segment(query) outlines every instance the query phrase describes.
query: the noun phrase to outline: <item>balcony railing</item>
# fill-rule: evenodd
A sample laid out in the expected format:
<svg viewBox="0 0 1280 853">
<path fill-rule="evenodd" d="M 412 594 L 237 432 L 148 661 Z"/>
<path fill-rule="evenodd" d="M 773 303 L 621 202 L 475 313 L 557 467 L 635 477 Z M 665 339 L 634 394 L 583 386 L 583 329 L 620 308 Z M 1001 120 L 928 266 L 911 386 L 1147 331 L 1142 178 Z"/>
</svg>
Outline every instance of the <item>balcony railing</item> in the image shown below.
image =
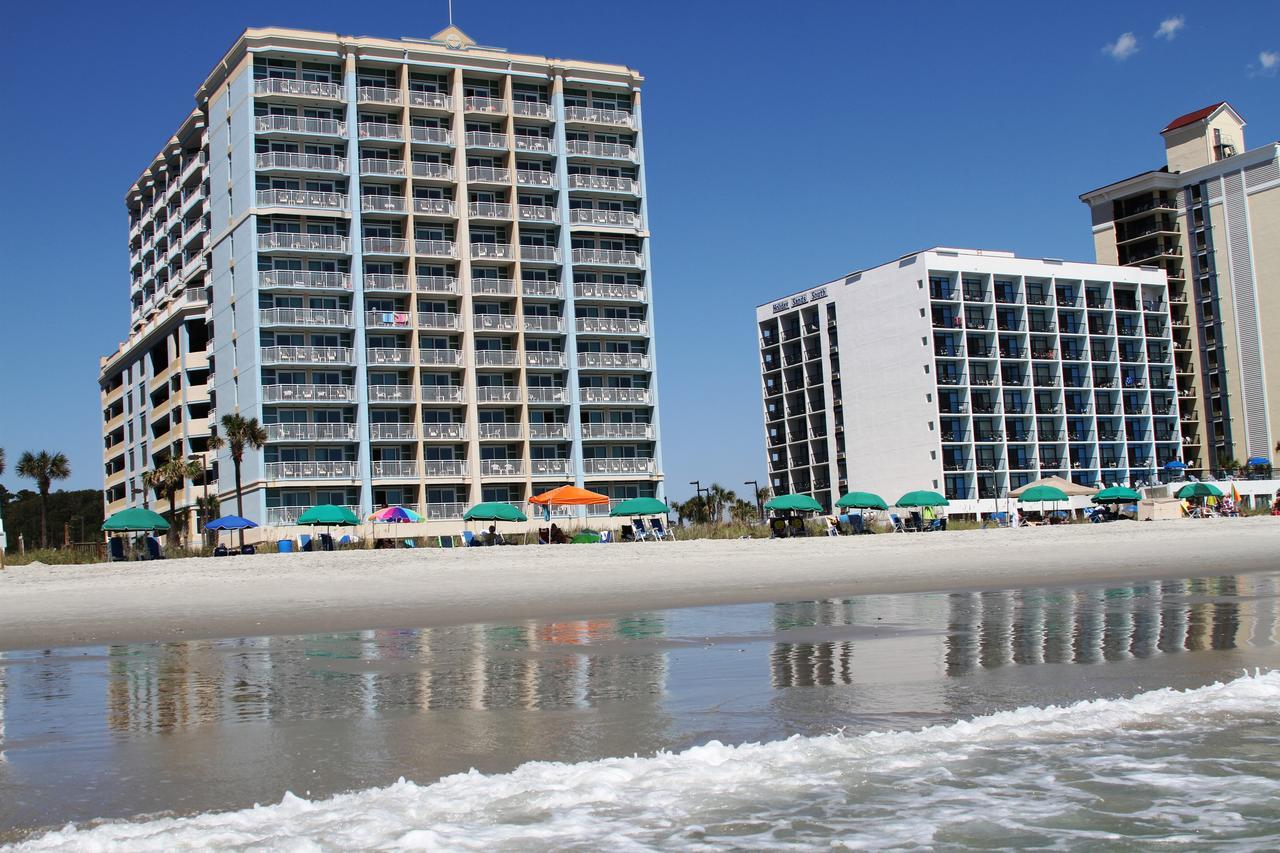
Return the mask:
<svg viewBox="0 0 1280 853">
<path fill-rule="evenodd" d="M 378 139 L 400 141 L 404 140 L 404 125 L 384 122 L 362 122 L 357 125 L 358 135 L 360 139 Z"/>
<path fill-rule="evenodd" d="M 357 90 L 357 101 L 397 105 L 402 103 L 401 91 L 396 88 L 392 88 L 369 86 L 359 86 Z"/>
<path fill-rule="evenodd" d="M 420 255 L 440 257 L 457 258 L 457 253 L 456 243 L 452 241 L 421 239 L 415 239 L 414 244 L 415 252 Z"/>
<path fill-rule="evenodd" d="M 469 504 L 459 502 L 422 503 L 419 508 L 419 512 L 427 521 L 456 520 L 461 518 Z"/>
<path fill-rule="evenodd" d="M 423 366 L 457 366 L 462 364 L 462 355 L 461 350 L 453 349 L 443 349 L 421 348 L 419 352 L 419 364 Z"/>
<path fill-rule="evenodd" d="M 351 423 L 275 423 L 265 425 L 268 441 L 292 442 L 323 441 L 351 442 L 355 440 L 355 425 Z"/>
<path fill-rule="evenodd" d="M 517 215 L 520 221 L 544 223 L 559 223 L 559 213 L 556 208 L 543 205 L 530 205 L 522 204 L 517 206 Z"/>
<path fill-rule="evenodd" d="M 453 99 L 443 92 L 411 90 L 408 95 L 408 104 L 413 107 L 421 107 L 453 111 Z"/>
<path fill-rule="evenodd" d="M 461 441 L 467 439 L 466 425 L 461 423 L 448 423 L 426 422 L 422 424 L 423 440 L 436 440 Z"/>
<path fill-rule="evenodd" d="M 456 217 L 456 205 L 451 199 L 423 197 L 415 197 L 413 201 L 414 212 L 419 214 L 452 217 Z"/>
<path fill-rule="evenodd" d="M 565 329 L 564 317 L 550 316 L 526 315 L 523 319 L 525 332 L 543 332 L 562 333 Z"/>
<path fill-rule="evenodd" d="M 450 276 L 415 276 L 415 283 L 417 292 L 439 294 L 458 294 L 458 280 Z"/>
<path fill-rule="evenodd" d="M 619 474 L 623 475 L 642 474 L 648 474 L 654 472 L 654 459 L 642 457 L 630 457 L 626 458 L 596 458 L 583 460 L 584 474 Z"/>
<path fill-rule="evenodd" d="M 359 161 L 361 175 L 375 175 L 401 177 L 406 176 L 406 162 L 402 159 L 380 158 L 363 158 Z"/>
<path fill-rule="evenodd" d="M 582 208 L 570 209 L 570 224 L 577 224 L 607 227 L 620 227 L 637 230 L 640 226 L 640 215 L 635 212 L 620 210 L 609 210 Z"/>
<path fill-rule="evenodd" d="M 558 264 L 561 260 L 560 250 L 555 246 L 520 245 L 520 260 L 528 262 L 542 262 Z"/>
<path fill-rule="evenodd" d="M 256 191 L 256 207 L 295 207 L 328 210 L 341 210 L 347 207 L 347 196 L 341 193 L 288 189 L 267 189 Z"/>
<path fill-rule="evenodd" d="M 464 134 L 464 140 L 466 148 L 477 148 L 493 150 L 506 150 L 508 146 L 508 140 L 506 134 L 481 131 L 469 131 Z"/>
<path fill-rule="evenodd" d="M 422 463 L 423 476 L 427 478 L 455 478 L 467 476 L 467 464 L 465 460 L 427 460 Z"/>
<path fill-rule="evenodd" d="M 587 440 L 652 440 L 654 436 L 653 425 L 646 423 L 583 423 L 581 426 L 583 438 Z"/>
<path fill-rule="evenodd" d="M 389 461 L 372 461 L 371 466 L 371 474 L 374 479 L 419 479 L 419 463 L 415 461 L 399 460 L 391 460 Z"/>
<path fill-rule="evenodd" d="M 513 246 L 508 243 L 470 243 L 471 259 L 510 260 L 514 259 L 514 253 Z"/>
<path fill-rule="evenodd" d="M 468 183 L 503 184 L 509 184 L 511 180 L 511 169 L 485 166 L 471 166 L 466 169 L 466 178 Z"/>
<path fill-rule="evenodd" d="M 418 325 L 419 329 L 440 330 L 458 330 L 461 326 L 459 314 L 448 312 L 418 312 Z"/>
<path fill-rule="evenodd" d="M 356 401 L 355 385 L 348 385 L 275 384 L 262 386 L 262 402 L 267 403 L 298 403 L 302 404 L 319 403 L 347 403 Z"/>
<path fill-rule="evenodd" d="M 524 279 L 521 283 L 521 291 L 523 296 L 556 299 L 562 299 L 563 290 L 560 283 L 555 281 Z"/>
<path fill-rule="evenodd" d="M 416 143 L 440 145 L 452 145 L 452 133 L 445 128 L 420 126 L 410 126 L 410 140 Z"/>
<path fill-rule="evenodd" d="M 262 251 L 282 250 L 287 251 L 312 251 L 344 254 L 349 252 L 349 239 L 345 236 L 333 234 L 318 234 L 278 231 L 258 233 L 258 248 Z"/>
<path fill-rule="evenodd" d="M 640 285 L 591 282 L 581 282 L 574 285 L 575 299 L 583 299 L 645 302 L 645 291 Z"/>
<path fill-rule="evenodd" d="M 477 428 L 477 435 L 480 440 L 517 440 L 522 438 L 523 432 L 521 423 L 478 423 Z"/>
<path fill-rule="evenodd" d="M 518 184 L 522 186 L 541 187 L 550 187 L 554 185 L 555 179 L 555 173 L 551 171 L 518 169 L 516 172 L 516 180 Z"/>
<path fill-rule="evenodd" d="M 519 365 L 519 353 L 514 350 L 494 350 L 476 350 L 475 355 L 475 362 L 477 366 L 488 367 L 514 367 Z"/>
<path fill-rule="evenodd" d="M 494 295 L 515 295 L 515 281 L 509 278 L 482 278 L 471 279 L 471 289 L 473 294 Z"/>
<path fill-rule="evenodd" d="M 479 96 L 466 96 L 463 103 L 465 112 L 475 113 L 502 114 L 507 112 L 507 103 L 504 99 Z"/>
<path fill-rule="evenodd" d="M 580 400 L 584 403 L 635 403 L 648 404 L 650 400 L 649 388 L 580 387 Z"/>
<path fill-rule="evenodd" d="M 257 153 L 256 158 L 256 167 L 260 170 L 288 170 L 345 173 L 347 169 L 347 160 L 339 156 L 276 151 Z"/>
<path fill-rule="evenodd" d="M 650 366 L 649 358 L 645 353 L 625 352 L 579 352 L 578 357 L 579 367 L 585 369 L 609 369 L 648 370 Z"/>
<path fill-rule="evenodd" d="M 295 346 L 284 345 L 263 347 L 261 351 L 263 364 L 334 364 L 349 365 L 353 364 L 352 349 L 348 347 L 306 346 Z"/>
<path fill-rule="evenodd" d="M 513 138 L 516 151 L 555 154 L 555 142 L 552 138 L 526 134 L 518 134 Z"/>
<path fill-rule="evenodd" d="M 452 182 L 454 178 L 454 171 L 452 166 L 442 163 L 415 161 L 411 164 L 413 176 L 418 178 L 435 179 Z"/>
<path fill-rule="evenodd" d="M 511 403 L 521 402 L 522 396 L 520 386 L 510 385 L 491 385 L 476 387 L 476 402 L 481 403 L 492 403 L 496 402 Z"/>
<path fill-rule="evenodd" d="M 298 518 L 310 507 L 304 506 L 267 507 L 266 524 L 270 526 L 288 526 L 296 524 Z M 349 505 L 344 507 L 357 516 L 361 510 L 359 506 Z"/>
<path fill-rule="evenodd" d="M 532 476 L 548 476 L 567 477 L 571 475 L 571 460 L 563 458 L 530 459 L 530 472 Z"/>
<path fill-rule="evenodd" d="M 529 423 L 529 430 L 530 440 L 568 440 L 570 436 L 568 423 Z"/>
<path fill-rule="evenodd" d="M 399 195 L 365 194 L 361 196 L 361 210 L 367 212 L 382 212 L 401 213 L 406 211 L 406 197 Z"/>
<path fill-rule="evenodd" d="M 417 425 L 413 423 L 371 423 L 369 427 L 371 441 L 414 441 L 417 437 Z"/>
<path fill-rule="evenodd" d="M 290 133 L 306 135 L 346 136 L 346 123 L 335 119 L 317 118 L 283 115 L 265 115 L 255 117 L 255 131 L 262 133 Z"/>
<path fill-rule="evenodd" d="M 636 158 L 636 151 L 632 146 L 624 144 L 586 141 L 566 141 L 566 155 L 573 156 L 607 159 L 622 159 L 634 162 Z"/>
<path fill-rule="evenodd" d="M 314 479 L 333 480 L 354 480 L 357 476 L 357 463 L 353 461 L 299 461 L 266 463 L 264 467 L 265 479 L 270 480 L 310 480 Z"/>
<path fill-rule="evenodd" d="M 521 459 L 482 459 L 479 464 L 481 476 L 502 476 L 506 477 L 522 475 L 524 467 Z"/>
<path fill-rule="evenodd" d="M 625 177 L 589 174 L 575 174 L 569 176 L 569 185 L 571 189 L 588 190 L 630 194 L 638 193 L 638 185 L 635 180 Z"/>
<path fill-rule="evenodd" d="M 254 95 L 282 95 L 341 100 L 345 97 L 343 85 L 336 83 L 272 77 L 254 81 Z"/>
<path fill-rule="evenodd" d="M 505 203 L 481 202 L 469 202 L 468 207 L 468 215 L 474 218 L 511 220 L 512 210 L 512 205 Z"/>
<path fill-rule="evenodd" d="M 527 390 L 528 399 L 529 403 L 542 403 L 559 404 L 568 402 L 567 389 L 563 386 L 530 386 Z"/>
<path fill-rule="evenodd" d="M 516 317 L 512 315 L 492 314 L 474 314 L 472 318 L 472 326 L 477 330 L 500 331 L 516 331 L 517 325 Z"/>
<path fill-rule="evenodd" d="M 370 365 L 413 365 L 412 349 L 405 347 L 368 347 L 366 351 L 367 359 Z"/>
<path fill-rule="evenodd" d="M 424 385 L 420 387 L 422 403 L 455 403 L 462 402 L 464 398 L 463 389 L 460 385 Z"/>
<path fill-rule="evenodd" d="M 525 352 L 525 365 L 530 368 L 541 368 L 562 369 L 567 366 L 566 353 L 558 351 L 541 351 L 533 350 Z"/>
<path fill-rule="evenodd" d="M 310 308 L 280 307 L 260 310 L 260 322 L 262 326 L 296 326 L 351 327 L 353 323 L 351 312 L 347 310 Z"/>
<path fill-rule="evenodd" d="M 551 119 L 551 104 L 538 101 L 531 101 L 515 100 L 512 104 L 512 113 L 517 116 L 548 119 Z"/>
<path fill-rule="evenodd" d="M 416 400 L 415 387 L 411 385 L 371 384 L 367 386 L 368 399 L 370 403 L 411 403 Z"/>
<path fill-rule="evenodd" d="M 565 106 L 565 118 L 567 122 L 582 123 L 588 123 L 631 128 L 635 127 L 634 117 L 630 112 L 622 110 L 597 108 L 580 106 Z"/>
<path fill-rule="evenodd" d="M 403 274 L 365 273 L 363 281 L 365 291 L 386 292 L 408 292 L 411 288 L 410 276 Z"/>
<path fill-rule="evenodd" d="M 400 311 L 365 311 L 365 323 L 368 328 L 376 329 L 393 328 L 406 329 L 410 327 L 411 318 L 407 310 Z"/>
<path fill-rule="evenodd" d="M 572 259 L 574 264 L 639 267 L 643 261 L 639 252 L 627 250 L 580 248 L 573 248 L 572 253 Z"/>
<path fill-rule="evenodd" d="M 578 332 L 585 333 L 637 335 L 648 335 L 647 321 L 636 319 L 600 317 L 581 317 L 576 319 L 576 328 Z"/>
<path fill-rule="evenodd" d="M 290 289 L 351 290 L 351 279 L 348 273 L 277 269 L 259 271 L 259 286 L 263 289 L 285 288 Z"/>
</svg>

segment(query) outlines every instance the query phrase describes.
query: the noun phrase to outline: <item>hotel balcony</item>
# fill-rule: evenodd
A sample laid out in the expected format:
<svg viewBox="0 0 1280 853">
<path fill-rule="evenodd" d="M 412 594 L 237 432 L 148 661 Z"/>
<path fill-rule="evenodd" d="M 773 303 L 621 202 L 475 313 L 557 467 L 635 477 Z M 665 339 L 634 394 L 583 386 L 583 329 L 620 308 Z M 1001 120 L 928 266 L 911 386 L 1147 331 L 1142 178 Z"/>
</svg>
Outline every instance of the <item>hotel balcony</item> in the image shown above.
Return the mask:
<svg viewBox="0 0 1280 853">
<path fill-rule="evenodd" d="M 572 252 L 572 260 L 575 265 L 618 266 L 639 268 L 642 264 L 642 255 L 638 252 L 627 250 L 580 248 L 574 248 Z"/>
<path fill-rule="evenodd" d="M 427 330 L 448 331 L 459 330 L 461 326 L 460 314 L 448 312 L 419 312 L 418 317 L 418 328 Z"/>
<path fill-rule="evenodd" d="M 631 404 L 650 404 L 650 390 L 646 388 L 603 387 L 583 386 L 579 389 L 580 393 L 580 402 L 588 404 L 610 404 L 614 403 Z"/>
<path fill-rule="evenodd" d="M 595 124 L 616 127 L 624 127 L 634 129 L 635 123 L 633 114 L 627 111 L 578 106 L 565 106 L 565 123 L 584 124 Z"/>
<path fill-rule="evenodd" d="M 415 386 L 409 385 L 371 385 L 367 385 L 368 400 L 370 404 L 394 403 L 398 404 L 415 402 L 417 398 Z"/>
<path fill-rule="evenodd" d="M 463 101 L 464 112 L 497 115 L 505 114 L 508 110 L 507 103 L 504 99 L 479 96 L 466 96 Z"/>
<path fill-rule="evenodd" d="M 480 441 L 509 440 L 520 440 L 523 436 L 523 426 L 519 423 L 478 423 L 477 428 L 477 436 Z"/>
<path fill-rule="evenodd" d="M 522 204 L 517 207 L 517 216 L 520 221 L 525 222 L 545 223 L 552 224 L 559 222 L 559 213 L 557 209 L 551 206 Z"/>
<path fill-rule="evenodd" d="M 567 404 L 569 400 L 566 386 L 530 386 L 527 390 L 528 402 L 532 404 Z"/>
<path fill-rule="evenodd" d="M 634 336 L 648 336 L 648 324 L 644 320 L 624 318 L 592 317 L 581 317 L 576 319 L 575 325 L 577 332 L 591 334 L 612 334 Z"/>
<path fill-rule="evenodd" d="M 353 350 L 347 347 L 307 346 L 265 346 L 260 350 L 263 365 L 279 365 L 302 364 L 325 365 L 333 364 L 340 365 L 353 365 Z"/>
<path fill-rule="evenodd" d="M 519 186 L 526 187 L 535 187 L 548 188 L 554 186 L 556 177 L 555 172 L 549 171 L 518 169 L 516 172 L 516 181 Z"/>
<path fill-rule="evenodd" d="M 464 399 L 463 387 L 459 385 L 424 385 L 420 387 L 422 403 L 462 403 Z"/>
<path fill-rule="evenodd" d="M 448 218 L 456 218 L 456 206 L 453 200 L 441 198 L 429 198 L 415 197 L 413 201 L 413 211 L 420 215 Z"/>
<path fill-rule="evenodd" d="M 503 185 L 508 185 L 511 180 L 511 170 L 506 168 L 483 166 L 472 166 L 467 168 L 466 173 L 467 183 Z"/>
<path fill-rule="evenodd" d="M 415 461 L 393 460 L 391 461 L 372 461 L 371 466 L 371 474 L 374 479 L 407 479 L 416 480 L 420 477 L 419 470 L 419 463 Z"/>
<path fill-rule="evenodd" d="M 629 457 L 625 458 L 595 458 L 583 460 L 584 472 L 589 475 L 637 475 L 650 474 L 654 472 L 654 459 L 645 457 Z"/>
<path fill-rule="evenodd" d="M 480 202 L 469 202 L 468 207 L 468 216 L 472 218 L 503 220 L 510 220 L 512 216 L 512 205 L 504 203 Z"/>
<path fill-rule="evenodd" d="M 531 441 L 540 440 L 569 440 L 570 436 L 568 423 L 529 423 L 529 437 Z"/>
<path fill-rule="evenodd" d="M 629 145 L 623 144 L 586 141 L 566 141 L 566 155 L 573 157 L 580 157 L 596 159 L 625 160 L 633 162 L 637 160 L 636 149 Z"/>
<path fill-rule="evenodd" d="M 517 318 L 513 315 L 491 314 L 474 314 L 472 318 L 472 327 L 477 330 L 513 332 L 517 330 Z"/>
<path fill-rule="evenodd" d="M 442 240 L 414 239 L 414 249 L 416 254 L 430 257 L 457 258 L 457 247 L 455 242 Z"/>
<path fill-rule="evenodd" d="M 317 118 L 283 115 L 264 115 L 255 117 L 255 129 L 257 133 L 268 134 L 339 137 L 345 137 L 347 132 L 346 123 L 333 119 Z"/>
<path fill-rule="evenodd" d="M 406 200 L 405 196 L 394 195 L 366 194 L 361 196 L 361 211 L 366 212 L 397 213 L 403 213 L 407 211 Z"/>
<path fill-rule="evenodd" d="M 371 441 L 413 441 L 417 439 L 418 431 L 417 425 L 413 423 L 370 423 L 369 428 Z"/>
<path fill-rule="evenodd" d="M 467 463 L 463 460 L 427 460 L 422 463 L 423 475 L 427 479 L 461 478 L 467 475 Z"/>
<path fill-rule="evenodd" d="M 563 333 L 565 329 L 564 317 L 527 315 L 522 319 L 525 332 L 544 333 Z"/>
<path fill-rule="evenodd" d="M 583 208 L 570 209 L 569 220 L 571 225 L 581 225 L 595 227 L 614 227 L 632 230 L 639 230 L 641 223 L 639 214 L 631 211 L 607 210 Z"/>
<path fill-rule="evenodd" d="M 260 290 L 291 289 L 347 291 L 352 290 L 350 274 L 346 273 L 276 269 L 274 270 L 263 270 L 258 273 Z"/>
<path fill-rule="evenodd" d="M 347 195 L 341 193 L 286 189 L 267 189 L 256 191 L 256 206 L 260 208 L 269 207 L 283 207 L 333 211 L 344 211 L 347 206 Z"/>
<path fill-rule="evenodd" d="M 298 518 L 310 507 L 304 506 L 284 506 L 280 507 L 267 507 L 266 526 L 288 526 L 296 524 Z M 358 516 L 361 511 L 359 506 L 350 505 L 343 507 Z"/>
<path fill-rule="evenodd" d="M 475 355 L 475 364 L 479 367 L 516 367 L 519 363 L 519 353 L 515 350 L 476 350 Z"/>
<path fill-rule="evenodd" d="M 581 427 L 583 440 L 654 440 L 654 430 L 652 424 L 644 423 L 583 423 Z"/>
<path fill-rule="evenodd" d="M 479 465 L 480 475 L 486 477 L 501 477 L 522 476 L 524 471 L 523 461 L 519 459 L 481 459 Z"/>
<path fill-rule="evenodd" d="M 462 351 L 455 349 L 430 349 L 424 348 L 419 350 L 419 365 L 424 366 L 438 366 L 453 367 L 462 365 Z"/>
<path fill-rule="evenodd" d="M 328 327 L 351 328 L 353 324 L 352 314 L 349 310 L 332 309 L 280 307 L 260 310 L 260 324 L 264 327 Z"/>
<path fill-rule="evenodd" d="M 579 352 L 578 357 L 578 364 L 580 369 L 600 370 L 650 370 L 650 361 L 648 355 L 642 353 L 622 352 Z"/>
<path fill-rule="evenodd" d="M 257 234 L 259 251 L 301 251 L 344 254 L 349 253 L 349 240 L 346 236 L 330 234 L 321 234 L 276 231 Z"/>
<path fill-rule="evenodd" d="M 459 283 L 456 278 L 449 276 L 415 276 L 415 287 L 417 292 L 435 294 L 457 294 L 459 290 Z"/>
<path fill-rule="evenodd" d="M 355 385 L 276 384 L 262 386 L 262 403 L 294 403 L 298 404 L 331 403 L 351 403 L 356 401 Z"/>
<path fill-rule="evenodd" d="M 453 99 L 445 93 L 436 91 L 410 90 L 408 94 L 408 106 L 453 112 Z"/>
<path fill-rule="evenodd" d="M 471 283 L 472 293 L 478 295 L 495 295 L 510 296 L 515 294 L 515 283 L 513 279 L 507 278 L 472 278 Z"/>
<path fill-rule="evenodd" d="M 355 440 L 355 425 L 351 423 L 274 423 L 265 425 L 268 440 L 279 442 L 350 442 Z"/>
<path fill-rule="evenodd" d="M 357 463 L 353 461 L 295 461 L 266 463 L 264 467 L 265 480 L 354 480 L 357 476 Z"/>
<path fill-rule="evenodd" d="M 273 171 L 290 171 L 319 172 L 345 174 L 347 170 L 347 159 L 338 156 L 289 152 L 273 151 L 256 153 L 256 167 L 258 171 L 268 172 Z"/>
<path fill-rule="evenodd" d="M 564 458 L 552 458 L 548 459 L 530 459 L 530 474 L 534 477 L 551 477 L 568 478 L 572 476 L 571 460 Z"/>
<path fill-rule="evenodd" d="M 491 385 L 489 386 L 478 386 L 476 390 L 476 402 L 480 404 L 507 403 L 518 403 L 522 401 L 523 395 L 519 386 L 511 385 Z"/>
<path fill-rule="evenodd" d="M 481 259 L 509 261 L 514 259 L 514 247 L 508 243 L 470 243 L 470 255 L 472 259 Z"/>
<path fill-rule="evenodd" d="M 508 139 L 506 134 L 481 131 L 469 131 L 464 133 L 464 143 L 466 148 L 506 151 L 508 147 Z"/>
<path fill-rule="evenodd" d="M 357 101 L 364 103 L 375 103 L 395 105 L 403 104 L 400 89 L 392 88 L 368 86 L 359 86 L 357 90 Z"/>
<path fill-rule="evenodd" d="M 420 505 L 418 512 L 428 521 L 446 520 L 460 520 L 468 505 L 461 502 L 452 503 L 448 502 L 440 503 L 429 503 Z"/>
<path fill-rule="evenodd" d="M 544 119 L 549 121 L 553 119 L 551 104 L 539 101 L 514 100 L 511 106 L 512 115 L 523 117 Z"/>
<path fill-rule="evenodd" d="M 411 288 L 410 276 L 403 274 L 372 274 L 366 273 L 363 277 L 363 287 L 366 292 L 409 292 Z"/>
<path fill-rule="evenodd" d="M 559 249 L 553 246 L 527 245 L 520 245 L 520 260 L 524 262 L 537 263 L 557 264 L 561 263 L 561 253 Z"/>
<path fill-rule="evenodd" d="M 554 154 L 556 150 L 555 142 L 553 138 L 533 135 L 523 135 L 517 134 L 514 138 L 514 147 L 516 151 L 520 152 L 550 154 Z"/>
<path fill-rule="evenodd" d="M 567 367 L 567 360 L 565 352 L 529 350 L 525 354 L 525 364 L 528 369 L 563 369 Z"/>
<path fill-rule="evenodd" d="M 587 174 L 574 174 L 569 176 L 569 189 L 621 194 L 634 195 L 638 192 L 638 185 L 635 180 L 627 177 Z"/>
<path fill-rule="evenodd" d="M 521 283 L 521 292 L 523 297 L 528 298 L 559 300 L 563 298 L 563 289 L 560 282 L 534 279 L 523 279 Z"/>
<path fill-rule="evenodd" d="M 453 142 L 452 132 L 447 129 L 434 127 L 410 126 L 410 139 L 413 143 L 444 146 L 451 146 Z"/>
<path fill-rule="evenodd" d="M 422 424 L 423 440 L 450 441 L 467 441 L 467 434 L 466 425 L 461 423 L 442 423 L 428 422 Z"/>
<path fill-rule="evenodd" d="M 361 175 L 373 175 L 395 177 L 404 177 L 406 173 L 406 162 L 402 159 L 380 158 L 362 158 L 359 162 Z"/>
<path fill-rule="evenodd" d="M 589 282 L 574 283 L 575 299 L 614 301 L 645 302 L 645 291 L 641 285 Z"/>
<path fill-rule="evenodd" d="M 407 347 L 390 348 L 386 347 L 368 347 L 366 351 L 366 358 L 369 366 L 410 366 L 414 364 L 413 350 Z"/>
<path fill-rule="evenodd" d="M 397 141 L 403 141 L 405 137 L 405 129 L 403 125 L 383 122 L 362 122 L 357 125 L 358 137 L 362 139 L 373 139 Z"/>
<path fill-rule="evenodd" d="M 336 83 L 273 77 L 254 81 L 254 94 L 258 96 L 269 96 L 274 95 L 340 101 L 345 98 L 344 86 Z"/>
<path fill-rule="evenodd" d="M 413 177 L 418 178 L 448 182 L 453 182 L 455 173 L 452 166 L 442 163 L 414 161 L 412 165 L 412 171 Z"/>
</svg>

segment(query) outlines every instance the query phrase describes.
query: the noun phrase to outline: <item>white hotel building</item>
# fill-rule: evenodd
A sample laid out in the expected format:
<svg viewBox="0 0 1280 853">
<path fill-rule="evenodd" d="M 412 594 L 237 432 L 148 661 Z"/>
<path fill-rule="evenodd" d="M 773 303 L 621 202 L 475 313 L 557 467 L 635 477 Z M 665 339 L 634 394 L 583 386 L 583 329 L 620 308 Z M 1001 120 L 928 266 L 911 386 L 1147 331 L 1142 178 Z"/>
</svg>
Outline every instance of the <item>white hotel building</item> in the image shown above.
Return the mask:
<svg viewBox="0 0 1280 853">
<path fill-rule="evenodd" d="M 954 512 L 1002 510 L 1009 490 L 1051 474 L 1089 485 L 1154 481 L 1166 463 L 1180 458 L 1179 410 L 1173 371 L 1166 275 L 1163 270 L 1020 258 L 1005 252 L 933 248 L 781 298 L 757 308 L 768 473 L 775 493 L 807 492 L 829 507 L 846 491 L 873 491 L 891 501 L 909 490 L 930 489 L 946 493 Z"/>
<path fill-rule="evenodd" d="M 334 502 L 365 513 L 381 505 L 408 504 L 434 519 L 458 519 L 465 505 L 487 499 L 518 502 L 555 485 L 575 483 L 614 497 L 663 496 L 639 75 L 627 67 L 514 54 L 478 45 L 453 27 L 428 40 L 365 38 L 273 28 L 247 30 L 196 91 L 196 109 L 127 194 L 131 275 L 130 337 L 101 363 L 106 510 L 142 504 L 141 474 L 173 454 L 200 457 L 222 414 L 237 412 L 266 424 L 267 446 L 247 454 L 243 469 L 247 516 L 271 525 L 289 524 L 308 505 Z M 211 488 L 229 499 L 232 470 L 226 449 L 208 459 Z M 178 497 L 179 506 L 191 506 L 204 484 L 194 484 Z"/>
</svg>

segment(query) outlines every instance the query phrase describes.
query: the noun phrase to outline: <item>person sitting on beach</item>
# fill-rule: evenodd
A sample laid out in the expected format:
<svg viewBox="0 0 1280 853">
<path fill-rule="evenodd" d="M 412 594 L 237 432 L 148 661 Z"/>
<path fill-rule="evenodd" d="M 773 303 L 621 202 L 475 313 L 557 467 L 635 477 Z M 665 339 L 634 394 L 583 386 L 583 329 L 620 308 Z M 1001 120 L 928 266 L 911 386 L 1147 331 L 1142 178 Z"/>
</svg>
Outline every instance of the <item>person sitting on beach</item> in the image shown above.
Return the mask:
<svg viewBox="0 0 1280 853">
<path fill-rule="evenodd" d="M 569 540 L 565 534 L 557 525 L 553 523 L 550 530 L 550 540 L 551 544 L 567 544 Z"/>
<path fill-rule="evenodd" d="M 505 544 L 505 540 L 496 530 L 496 525 L 491 524 L 483 537 L 485 545 L 489 546 L 496 545 L 501 545 Z"/>
<path fill-rule="evenodd" d="M 826 531 L 828 536 L 836 536 L 840 535 L 840 532 L 837 519 L 833 516 L 824 516 L 824 521 L 826 525 Z"/>
</svg>

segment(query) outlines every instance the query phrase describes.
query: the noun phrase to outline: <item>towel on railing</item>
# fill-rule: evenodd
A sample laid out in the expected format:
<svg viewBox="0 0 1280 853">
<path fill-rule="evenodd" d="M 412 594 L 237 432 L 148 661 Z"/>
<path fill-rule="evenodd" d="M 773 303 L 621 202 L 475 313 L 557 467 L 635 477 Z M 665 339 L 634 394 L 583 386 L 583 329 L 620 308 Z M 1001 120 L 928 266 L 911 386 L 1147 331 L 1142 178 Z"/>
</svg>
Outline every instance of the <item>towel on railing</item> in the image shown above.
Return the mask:
<svg viewBox="0 0 1280 853">
<path fill-rule="evenodd" d="M 406 313 L 395 313 L 393 321 L 396 326 L 407 326 L 409 322 L 409 315 Z"/>
<path fill-rule="evenodd" d="M 381 314 L 381 322 L 389 325 L 393 323 L 395 315 L 391 312 L 385 312 Z"/>
</svg>

